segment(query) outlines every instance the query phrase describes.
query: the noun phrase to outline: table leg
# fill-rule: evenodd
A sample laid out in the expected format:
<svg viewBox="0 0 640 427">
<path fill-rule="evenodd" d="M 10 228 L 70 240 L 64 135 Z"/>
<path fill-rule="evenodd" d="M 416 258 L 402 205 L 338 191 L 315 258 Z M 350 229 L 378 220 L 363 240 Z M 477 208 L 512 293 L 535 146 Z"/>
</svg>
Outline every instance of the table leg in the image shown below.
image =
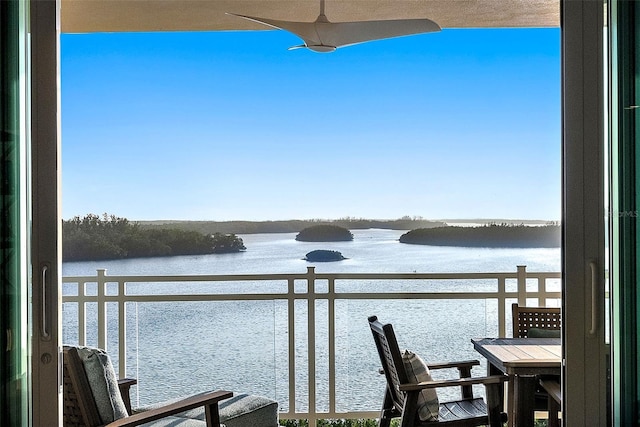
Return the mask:
<svg viewBox="0 0 640 427">
<path fill-rule="evenodd" d="M 504 386 L 501 390 L 500 401 L 505 405 L 507 409 L 506 411 L 508 419 L 508 426 L 513 427 L 513 389 L 512 376 L 510 376 L 509 381 L 505 383 L 505 387 L 507 387 L 507 398 L 505 401 Z M 488 362 L 487 367 L 487 372 L 488 376 L 497 375 L 502 375 L 505 373 L 503 371 L 492 364 Z M 504 405 L 502 409 L 504 411 Z"/>
<path fill-rule="evenodd" d="M 516 424 L 515 401 L 514 397 L 515 393 L 514 394 L 515 384 L 515 375 L 508 375 L 507 388 L 507 409 L 508 423 L 508 427 L 514 427 Z"/>
<path fill-rule="evenodd" d="M 518 375 L 514 377 L 514 417 L 515 427 L 534 427 L 534 404 L 535 398 L 536 378 L 533 376 L 528 376 Z"/>
</svg>

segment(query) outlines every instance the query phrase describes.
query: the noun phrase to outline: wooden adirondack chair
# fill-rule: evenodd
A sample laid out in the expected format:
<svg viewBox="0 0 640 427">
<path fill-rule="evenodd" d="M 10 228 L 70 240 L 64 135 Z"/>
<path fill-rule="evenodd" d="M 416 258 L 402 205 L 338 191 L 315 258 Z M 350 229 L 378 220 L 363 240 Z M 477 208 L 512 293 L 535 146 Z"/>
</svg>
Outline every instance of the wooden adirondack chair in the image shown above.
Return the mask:
<svg viewBox="0 0 640 427">
<path fill-rule="evenodd" d="M 502 409 L 503 386 L 507 376 L 471 377 L 471 367 L 479 364 L 478 360 L 428 365 L 429 369 L 455 368 L 459 370 L 461 378 L 457 379 L 416 382 L 410 382 L 392 325 L 380 323 L 375 315 L 368 319 L 387 383 L 380 418 L 379 427 L 389 427 L 392 418 L 401 417 L 401 427 L 428 426 L 475 426 L 488 425 L 492 427 L 501 427 L 507 418 Z M 462 400 L 440 403 L 438 420 L 422 421 L 418 415 L 419 407 L 419 394 L 424 390 L 454 386 L 461 386 Z M 472 384 L 485 384 L 487 399 L 486 403 L 481 397 L 473 397 Z"/>
<path fill-rule="evenodd" d="M 129 394 L 130 387 L 135 384 L 136 380 L 127 379 L 119 381 L 118 388 L 127 413 L 122 418 L 106 423 L 102 421 L 99 408 L 90 385 L 92 379 L 88 378 L 83 362 L 77 348 L 65 346 L 63 354 L 63 398 L 64 402 L 63 417 L 64 427 L 107 427 L 136 426 L 159 420 L 165 421 L 163 425 L 173 425 L 178 426 L 185 422 L 191 426 L 198 424 L 209 427 L 218 427 L 220 423 L 218 401 L 234 396 L 232 392 L 226 391 L 217 391 L 202 393 L 163 407 L 131 415 L 131 408 Z M 205 407 L 205 421 L 193 420 L 173 416 L 185 411 L 201 407 Z"/>
</svg>

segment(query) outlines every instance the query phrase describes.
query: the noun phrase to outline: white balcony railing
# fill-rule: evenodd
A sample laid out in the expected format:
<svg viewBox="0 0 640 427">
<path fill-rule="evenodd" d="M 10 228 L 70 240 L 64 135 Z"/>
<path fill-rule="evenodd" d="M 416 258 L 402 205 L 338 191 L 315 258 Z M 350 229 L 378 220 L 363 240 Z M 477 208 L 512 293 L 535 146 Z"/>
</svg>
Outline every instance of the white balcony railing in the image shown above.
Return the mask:
<svg viewBox="0 0 640 427">
<path fill-rule="evenodd" d="M 135 373 L 139 380 L 139 395 L 162 375 L 162 369 L 186 385 L 174 393 L 194 392 L 194 380 L 202 389 L 225 388 L 271 395 L 279 401 L 281 419 L 308 419 L 311 426 L 320 418 L 377 418 L 383 389 L 383 379 L 376 376 L 376 356 L 366 321 L 367 314 L 378 314 L 383 321 L 391 321 L 414 348 L 430 352 L 435 347 L 442 349 L 437 358 L 475 357 L 468 339 L 479 336 L 506 336 L 510 331 L 510 304 L 558 306 L 560 301 L 560 272 L 529 272 L 522 265 L 514 272 L 482 273 L 316 273 L 312 266 L 301 274 L 268 274 L 169 276 L 108 276 L 105 270 L 97 270 L 97 276 L 63 277 L 63 328 L 66 344 L 94 345 L 110 350 L 121 378 Z M 160 383 L 161 392 L 171 388 L 165 383 Z M 161 354 L 159 362 L 148 353 Z M 143 374 L 151 379 L 140 381 Z M 246 357 L 239 362 L 238 353 Z M 266 386 L 255 386 L 262 381 Z"/>
</svg>

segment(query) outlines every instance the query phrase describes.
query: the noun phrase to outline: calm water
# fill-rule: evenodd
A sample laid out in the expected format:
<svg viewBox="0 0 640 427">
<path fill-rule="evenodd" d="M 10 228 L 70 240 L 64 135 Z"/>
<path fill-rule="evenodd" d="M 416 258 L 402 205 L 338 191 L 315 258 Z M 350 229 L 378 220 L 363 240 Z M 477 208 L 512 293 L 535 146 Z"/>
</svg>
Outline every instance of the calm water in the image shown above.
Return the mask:
<svg viewBox="0 0 640 427">
<path fill-rule="evenodd" d="M 526 265 L 529 271 L 560 271 L 560 249 L 504 249 L 441 247 L 401 244 L 397 240 L 404 231 L 392 230 L 354 230 L 354 242 L 316 243 L 295 241 L 295 233 L 240 235 L 248 249 L 244 252 L 235 254 L 209 255 L 108 261 L 63 263 L 63 275 L 93 274 L 97 268 L 106 268 L 109 274 L 154 274 L 212 274 L 304 272 L 308 265 L 315 265 L 318 272 L 464 272 L 491 271 L 515 271 L 517 265 Z M 341 262 L 311 264 L 303 260 L 306 253 L 316 249 L 338 250 L 349 259 Z"/>
<path fill-rule="evenodd" d="M 275 397 L 285 409 L 289 409 L 287 354 L 287 304 L 283 301 L 255 302 L 171 303 L 130 303 L 127 307 L 128 374 L 139 378 L 138 402 L 143 405 L 208 389 L 223 388 Z M 512 272 L 519 265 L 526 265 L 529 271 L 560 271 L 560 249 L 500 249 L 437 247 L 401 244 L 397 241 L 403 230 L 355 230 L 353 242 L 325 243 L 296 242 L 294 233 L 242 235 L 247 251 L 235 254 L 191 256 L 110 261 L 63 263 L 63 276 L 94 275 L 97 268 L 106 268 L 108 275 L 130 274 L 135 275 L 302 273 L 312 264 L 318 272 L 388 273 L 431 272 Z M 340 301 L 336 302 L 337 410 L 378 410 L 383 390 L 383 379 L 376 373 L 379 364 L 365 318 L 372 314 L 393 323 L 401 348 L 411 348 L 429 361 L 460 360 L 478 357 L 469 342 L 470 338 L 497 335 L 495 313 L 498 305 L 491 301 Z M 295 321 L 297 408 L 307 409 L 306 302 L 300 301 L 296 303 Z M 317 301 L 317 406 L 319 410 L 328 410 L 327 379 L 328 366 L 326 302 Z M 315 249 L 339 250 L 348 259 L 340 262 L 310 264 L 302 259 L 306 253 Z M 77 307 L 65 303 L 63 319 L 64 339 L 66 343 L 77 343 Z M 495 283 L 464 283 L 429 283 L 438 289 L 495 288 Z M 88 335 L 90 344 L 96 345 L 95 307 L 89 307 Z M 114 326 L 115 317 L 111 317 L 108 344 L 112 357 L 118 344 Z M 377 283 L 344 284 L 345 290 L 355 290 L 354 286 L 369 289 L 388 285 Z M 184 284 L 170 289 L 164 287 L 163 292 L 185 292 Z M 416 284 L 398 284 L 401 290 L 415 290 Z M 480 366 L 475 374 L 484 374 L 484 368 Z M 443 393 L 442 399 L 456 395 Z"/>
</svg>

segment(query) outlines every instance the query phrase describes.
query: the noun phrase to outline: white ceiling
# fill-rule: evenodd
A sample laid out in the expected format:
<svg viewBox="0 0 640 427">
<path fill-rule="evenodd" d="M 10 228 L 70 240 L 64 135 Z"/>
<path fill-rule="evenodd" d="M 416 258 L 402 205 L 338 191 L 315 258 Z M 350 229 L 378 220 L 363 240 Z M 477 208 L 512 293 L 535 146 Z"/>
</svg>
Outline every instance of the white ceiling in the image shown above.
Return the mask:
<svg viewBox="0 0 640 427">
<path fill-rule="evenodd" d="M 284 20 L 313 22 L 319 13 L 320 0 L 61 0 L 61 31 L 67 33 L 108 32 L 193 31 L 271 29 L 262 25 L 225 14 L 231 13 Z M 560 23 L 559 0 L 326 0 L 325 13 L 330 21 L 337 22 L 383 19 L 428 18 L 435 21 L 443 28 L 530 27 L 558 27 Z"/>
</svg>

